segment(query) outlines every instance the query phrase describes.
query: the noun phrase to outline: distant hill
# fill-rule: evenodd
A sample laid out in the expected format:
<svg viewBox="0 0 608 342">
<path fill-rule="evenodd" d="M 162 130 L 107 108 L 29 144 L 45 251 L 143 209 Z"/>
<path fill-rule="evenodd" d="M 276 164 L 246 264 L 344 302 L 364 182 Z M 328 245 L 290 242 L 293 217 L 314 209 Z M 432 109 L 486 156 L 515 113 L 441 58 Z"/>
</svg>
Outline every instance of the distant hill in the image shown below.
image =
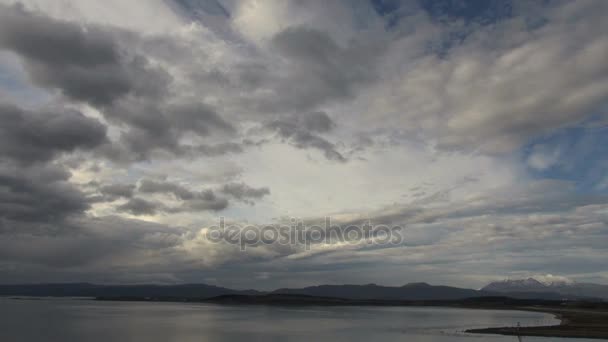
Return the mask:
<svg viewBox="0 0 608 342">
<path fill-rule="evenodd" d="M 514 293 L 525 294 L 532 296 L 542 293 L 554 293 L 564 297 L 577 297 L 600 298 L 608 301 L 608 285 L 604 285 L 589 283 L 565 282 L 566 281 L 554 282 L 542 282 L 533 278 L 525 279 L 509 279 L 490 283 L 481 289 L 484 291 L 510 295 Z"/>
<path fill-rule="evenodd" d="M 398 287 L 383 286 L 374 284 L 360 285 L 323 285 L 300 288 L 285 288 L 267 292 L 252 290 L 237 290 L 205 284 L 157 285 L 148 284 L 138 285 L 99 285 L 87 283 L 25 284 L 9 285 L 0 285 L 0 296 L 44 296 L 67 297 L 86 297 L 158 300 L 199 300 L 222 296 L 239 295 L 249 296 L 270 295 L 285 295 L 340 298 L 350 300 L 422 301 L 429 300 L 458 300 L 472 298 L 499 296 L 506 296 L 517 299 L 560 300 L 573 300 L 599 298 L 605 298 L 606 286 L 593 284 L 579 284 L 575 287 L 564 284 L 547 285 L 531 279 L 520 281 L 513 281 L 492 283 L 480 290 L 443 286 L 437 286 L 424 283 L 411 283 Z"/>
<path fill-rule="evenodd" d="M 45 296 L 68 297 L 175 297 L 201 298 L 202 299 L 225 295 L 241 294 L 242 295 L 256 295 L 261 293 L 254 290 L 235 290 L 211 285 L 201 284 L 163 285 L 98 285 L 86 283 L 57 283 L 55 284 L 32 284 L 0 285 L 0 295 L 5 296 Z"/>
<path fill-rule="evenodd" d="M 326 285 L 314 286 L 296 289 L 279 289 L 272 292 L 274 294 L 306 295 L 320 297 L 330 297 L 352 299 L 370 299 L 393 300 L 450 300 L 484 296 L 489 294 L 476 290 L 445 286 L 435 286 L 424 283 L 412 283 L 399 287 L 395 287 L 381 286 L 373 284 L 363 285 Z"/>
<path fill-rule="evenodd" d="M 498 296 L 505 296 L 501 291 L 495 291 L 486 289 L 478 290 L 446 286 L 437 286 L 424 283 L 411 283 L 398 287 L 379 286 L 375 284 L 361 285 L 324 285 L 293 289 L 279 289 L 270 293 L 275 294 L 304 295 L 308 296 L 342 298 L 354 300 L 401 300 L 405 301 L 412 300 L 458 300 L 468 298 L 472 298 Z M 592 296 L 565 295 L 546 290 L 533 292 L 523 291 L 509 291 L 508 296 L 517 299 L 562 300 L 572 300 L 587 299 Z"/>
</svg>

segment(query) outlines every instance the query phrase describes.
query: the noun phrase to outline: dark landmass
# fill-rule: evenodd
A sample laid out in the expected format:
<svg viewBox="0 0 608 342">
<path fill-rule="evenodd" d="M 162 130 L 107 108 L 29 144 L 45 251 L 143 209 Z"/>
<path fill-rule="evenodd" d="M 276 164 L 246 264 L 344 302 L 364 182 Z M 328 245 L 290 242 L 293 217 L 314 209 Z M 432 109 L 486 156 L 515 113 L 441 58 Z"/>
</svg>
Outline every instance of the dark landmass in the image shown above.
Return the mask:
<svg viewBox="0 0 608 342">
<path fill-rule="evenodd" d="M 204 284 L 158 285 L 151 284 L 131 285 L 101 285 L 85 283 L 59 283 L 55 284 L 34 284 L 0 285 L 0 296 L 43 296 L 66 297 L 133 297 L 174 298 L 194 298 L 203 299 L 226 295 L 251 295 L 274 294 L 304 295 L 322 297 L 342 298 L 356 300 L 455 300 L 469 298 L 495 296 L 505 296 L 522 299 L 571 300 L 591 300 L 592 298 L 548 292 L 515 292 L 503 293 L 446 286 L 437 286 L 424 283 L 412 283 L 398 287 L 382 286 L 373 284 L 363 285 L 324 285 L 290 289 L 285 288 L 267 292 L 252 290 L 237 290 Z"/>
<path fill-rule="evenodd" d="M 7 285 L 0 285 L 0 296 L 7 296 L 56 297 L 152 297 L 156 298 L 163 297 L 174 297 L 207 298 L 229 294 L 237 294 L 252 295 L 261 294 L 261 292 L 253 290 L 235 290 L 211 285 L 201 284 L 159 285 L 152 285 L 148 284 L 138 285 L 100 285 L 85 283 L 57 283 L 55 284 L 29 284 Z"/>
<path fill-rule="evenodd" d="M 510 279 L 493 282 L 485 286 L 480 290 L 490 292 L 507 294 L 511 297 L 511 293 L 527 293 L 532 296 L 535 293 L 554 293 L 563 296 L 571 296 L 600 298 L 608 300 L 608 285 L 589 283 L 584 283 L 560 281 L 549 283 L 543 283 L 531 277 L 526 279 Z"/>
<path fill-rule="evenodd" d="M 445 286 L 435 286 L 424 283 L 412 283 L 399 287 L 394 287 L 382 286 L 374 284 L 362 285 L 326 285 L 314 286 L 297 289 L 279 289 L 270 293 L 273 294 L 306 295 L 310 296 L 329 297 L 352 299 L 366 299 L 395 300 L 449 300 L 485 296 L 489 295 L 489 292 Z"/>
<path fill-rule="evenodd" d="M 362 306 L 426 306 L 485 309 L 510 309 L 514 307 L 558 307 L 577 305 L 596 305 L 591 308 L 604 307 L 608 310 L 608 304 L 591 302 L 566 302 L 550 300 L 520 299 L 505 297 L 485 297 L 467 298 L 455 300 L 398 300 L 376 299 L 352 299 L 336 297 L 313 296 L 307 295 L 269 293 L 271 294 L 252 295 L 230 294 L 208 298 L 186 297 L 152 297 L 130 296 L 119 297 L 115 296 L 105 297 L 97 297 L 96 300 L 113 301 L 153 301 L 176 302 L 191 302 L 233 305 L 315 305 Z"/>
<path fill-rule="evenodd" d="M 519 292 L 515 291 L 509 293 L 470 289 L 438 285 L 431 285 L 427 283 L 420 282 L 418 283 L 410 283 L 400 287 L 392 287 L 373 284 L 363 285 L 323 285 L 292 289 L 280 289 L 270 292 L 272 294 L 293 294 L 326 297 L 334 297 L 352 299 L 371 299 L 394 300 L 455 300 L 469 298 L 499 296 L 523 299 L 564 300 L 600 300 L 602 299 L 575 295 L 568 295 L 550 292 Z"/>
<path fill-rule="evenodd" d="M 563 307 L 557 308 L 552 306 L 546 307 L 542 306 L 530 307 L 514 307 L 513 309 L 517 310 L 538 311 L 553 314 L 562 321 L 559 325 L 549 326 L 521 327 L 497 327 L 481 329 L 475 329 L 467 330 L 468 333 L 495 334 L 518 336 L 560 337 L 579 338 L 608 339 L 608 309 L 606 306 L 599 308 L 585 308 L 585 305 L 580 306 L 574 305 L 571 307 Z"/>
<path fill-rule="evenodd" d="M 499 296 L 468 298 L 453 300 L 396 300 L 374 299 L 352 299 L 291 294 L 273 294 L 260 295 L 224 295 L 202 300 L 201 302 L 209 303 L 243 305 L 283 305 L 287 304 L 304 305 L 345 305 L 368 306 L 426 306 L 458 308 L 516 310 L 549 312 L 553 313 L 558 310 L 597 312 L 608 312 L 608 303 L 602 302 L 570 301 L 561 301 L 537 299 L 519 299 Z"/>
</svg>

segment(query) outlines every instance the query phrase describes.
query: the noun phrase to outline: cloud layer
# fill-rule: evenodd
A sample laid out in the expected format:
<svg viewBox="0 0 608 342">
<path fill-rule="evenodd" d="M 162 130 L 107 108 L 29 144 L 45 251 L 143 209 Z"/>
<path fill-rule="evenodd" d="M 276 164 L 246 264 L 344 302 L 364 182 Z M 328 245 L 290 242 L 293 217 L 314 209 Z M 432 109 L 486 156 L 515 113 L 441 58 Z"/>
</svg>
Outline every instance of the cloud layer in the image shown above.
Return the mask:
<svg viewBox="0 0 608 342">
<path fill-rule="evenodd" d="M 195 4 L 178 1 L 151 1 L 143 3 L 64 1 L 0 1 L 0 274 L 11 281 L 206 282 L 228 286 L 268 288 L 326 283 L 379 283 L 395 285 L 417 280 L 477 287 L 496 278 L 546 274 L 578 280 L 607 282 L 608 202 L 605 153 L 608 100 L 608 71 L 607 4 L 602 1 L 553 2 L 548 4 L 510 2 L 505 8 L 428 6 L 423 2 L 397 2 L 392 6 L 375 2 L 230 1 Z M 402 244 L 378 247 L 359 243 L 314 244 L 310 249 L 297 245 L 261 245 L 242 251 L 236 246 L 210 242 L 205 233 L 221 219 L 237 224 L 289 223 L 293 217 L 312 223 L 324 222 L 328 215 L 335 224 L 380 224 L 405 227 Z"/>
</svg>

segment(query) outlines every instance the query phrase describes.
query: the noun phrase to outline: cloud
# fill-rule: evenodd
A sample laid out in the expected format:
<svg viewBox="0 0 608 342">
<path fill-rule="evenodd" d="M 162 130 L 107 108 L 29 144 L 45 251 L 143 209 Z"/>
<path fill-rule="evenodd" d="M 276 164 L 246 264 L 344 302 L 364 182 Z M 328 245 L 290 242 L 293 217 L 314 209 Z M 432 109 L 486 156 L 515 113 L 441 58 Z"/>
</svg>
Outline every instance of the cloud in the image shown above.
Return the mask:
<svg viewBox="0 0 608 342">
<path fill-rule="evenodd" d="M 86 116 L 72 109 L 64 109 L 37 111 L 28 111 L 9 104 L 0 103 L 0 119 L 3 123 L 0 127 L 0 154 L 22 163 L 45 162 L 64 152 L 68 153 L 77 150 L 91 150 L 107 142 L 106 133 L 106 127 L 97 120 Z"/>
<path fill-rule="evenodd" d="M 365 43 L 353 41 L 346 47 L 340 46 L 325 32 L 305 27 L 289 27 L 277 33 L 271 40 L 271 44 L 284 59 L 288 72 L 286 82 L 281 82 L 277 89 L 279 102 L 275 104 L 281 108 L 289 108 L 290 110 L 307 111 L 314 109 L 318 106 L 333 101 L 338 101 L 354 96 L 359 86 L 369 83 L 375 79 L 375 61 L 382 52 L 382 41 Z M 290 80 L 298 80 L 297 85 Z"/>
<path fill-rule="evenodd" d="M 358 30 L 352 30 L 357 25 L 367 28 L 384 25 L 384 23 L 374 10 L 371 3 L 365 2 L 354 3 L 332 2 L 316 2 L 282 1 L 272 0 L 263 2 L 246 0 L 234 3 L 225 4 L 230 14 L 232 27 L 248 41 L 258 44 L 264 44 L 279 32 L 291 27 L 299 27 L 303 26 L 316 29 L 331 35 L 333 39 L 341 42 L 351 40 L 357 36 Z"/>
<path fill-rule="evenodd" d="M 220 143 L 222 144 L 210 145 L 199 145 L 194 148 L 194 153 L 199 154 L 210 157 L 219 156 L 226 154 L 233 153 L 243 153 L 243 148 L 240 144 L 234 143 Z"/>
<path fill-rule="evenodd" d="M 24 59 L 27 70 L 33 81 L 44 87 L 61 90 L 64 95 L 75 100 L 88 102 L 94 105 L 109 105 L 119 98 L 129 94 L 156 97 L 163 93 L 169 80 L 169 76 L 161 70 L 151 68 L 145 56 L 126 56 L 119 48 L 109 31 L 96 26 L 83 27 L 77 24 L 54 19 L 25 10 L 22 6 L 17 5 L 11 6 L 1 5 L 3 10 L 0 19 L 0 46 L 16 53 Z"/>
<path fill-rule="evenodd" d="M 135 186 L 130 184 L 110 184 L 102 186 L 99 190 L 102 195 L 107 196 L 109 200 L 114 200 L 120 198 L 130 198 L 134 195 Z"/>
<path fill-rule="evenodd" d="M 148 253 L 150 261 L 165 258 L 170 258 L 176 261 L 171 255 L 171 249 L 182 243 L 181 237 L 183 233 L 183 229 L 132 219 L 126 219 L 114 216 L 107 216 L 98 218 L 91 218 L 81 217 L 77 219 L 72 219 L 64 224 L 70 227 L 72 231 L 78 231 L 78 234 L 54 234 L 48 235 L 40 234 L 36 235 L 15 233 L 8 235 L 0 235 L 0 255 L 3 265 L 7 264 L 18 265 L 17 270 L 28 270 L 35 269 L 52 278 L 51 272 L 79 274 L 87 273 L 91 275 L 104 273 L 111 264 L 115 269 L 115 276 L 126 268 L 136 273 L 137 262 L 128 267 L 130 262 L 141 257 L 140 253 Z M 27 272 L 17 272 L 17 277 L 28 277 Z M 38 248 L 30 248 L 34 244 Z M 80 255 L 74 259 L 73 255 Z"/>
<path fill-rule="evenodd" d="M 561 151 L 556 148 L 551 149 L 550 147 L 541 145 L 535 145 L 527 159 L 528 165 L 534 169 L 541 171 L 545 170 L 551 167 L 557 163 L 561 157 Z"/>
<path fill-rule="evenodd" d="M 322 133 L 329 131 L 334 128 L 335 124 L 324 112 L 315 112 L 306 115 L 289 117 L 273 121 L 266 124 L 267 128 L 277 132 L 279 136 L 298 148 L 302 149 L 313 148 L 322 151 L 327 159 L 341 162 L 345 162 L 346 158 L 338 151 L 335 145 L 317 134 L 317 132 Z"/>
<path fill-rule="evenodd" d="M 156 181 L 145 179 L 140 182 L 138 189 L 139 193 L 171 193 L 175 195 L 175 197 L 181 200 L 189 200 L 194 198 L 195 194 L 189 190 L 184 187 L 174 183 L 162 181 Z"/>
<path fill-rule="evenodd" d="M 163 1 L 154 1 L 143 4 L 132 4 L 117 0 L 109 0 L 102 4 L 95 2 L 70 1 L 59 3 L 50 3 L 44 0 L 2 0 L 2 3 L 12 4 L 16 3 L 21 4 L 28 9 L 42 12 L 50 17 L 61 20 L 80 23 L 92 23 L 103 25 L 114 26 L 138 32 L 143 32 L 155 34 L 169 31 L 185 23 L 182 19 L 170 10 L 170 3 Z M 149 20 L 150 16 L 156 18 L 153 22 Z"/>
<path fill-rule="evenodd" d="M 474 27 L 462 42 L 452 45 L 441 54 L 419 54 L 403 65 L 388 67 L 382 77 L 384 81 L 369 96 L 371 106 L 366 109 L 370 125 L 393 125 L 409 133 L 437 143 L 438 148 L 451 151 L 477 151 L 488 154 L 503 154 L 512 152 L 532 139 L 538 138 L 563 127 L 576 125 L 603 111 L 608 93 L 608 71 L 602 57 L 608 50 L 608 38 L 597 35 L 598 29 L 606 26 L 603 16 L 606 4 L 594 2 L 580 2 L 545 8 L 542 16 L 543 24 L 530 27 L 525 18 L 518 16 L 499 21 L 490 26 Z M 392 43 L 387 59 L 395 61 L 411 43 L 409 35 Z"/>
<path fill-rule="evenodd" d="M 173 113 L 171 117 L 174 121 L 177 128 L 183 131 L 190 131 L 202 135 L 209 134 L 211 130 L 215 129 L 227 133 L 234 133 L 235 129 L 232 125 L 219 116 L 211 107 L 203 104 L 184 104 L 168 109 Z"/>
<path fill-rule="evenodd" d="M 303 121 L 304 126 L 307 130 L 315 132 L 320 132 L 322 133 L 331 131 L 336 125 L 328 115 L 324 112 L 315 112 L 304 116 Z"/>
<path fill-rule="evenodd" d="M 229 204 L 227 200 L 224 198 L 217 196 L 214 191 L 210 190 L 204 190 L 195 194 L 194 198 L 190 200 L 184 202 L 182 206 L 177 208 L 172 209 L 174 212 L 187 211 L 220 211 L 227 208 Z"/>
<path fill-rule="evenodd" d="M 62 221 L 70 216 L 79 215 L 90 207 L 84 194 L 68 181 L 70 175 L 65 169 L 52 165 L 38 165 L 34 167 L 26 167 L 5 162 L 1 162 L 0 167 L 0 186 L 3 190 L 0 194 L 0 217 L 4 222 L 2 229 L 17 229 L 21 226 L 18 222 L 51 224 Z"/>
<path fill-rule="evenodd" d="M 607 86 L 605 19 L 608 8 L 601 0 L 510 6 L 508 15 L 494 15 L 492 8 L 470 15 L 458 8 L 421 8 L 415 2 L 386 7 L 363 2 L 239 1 L 212 5 L 181 1 L 137 3 L 64 1 L 59 4 L 35 0 L 23 0 L 25 5 L 0 6 L 0 70 L 9 76 L 0 78 L 0 274 L 7 279 L 34 281 L 202 282 L 209 278 L 248 288 L 253 278 L 263 287 L 308 285 L 314 279 L 336 282 L 400 284 L 414 280 L 476 287 L 499 276 L 557 273 L 576 280 L 608 279 L 605 269 L 607 206 L 603 139 Z M 309 252 L 301 246 L 262 245 L 246 250 L 205 240 L 205 227 L 216 224 L 219 213 L 230 223 L 288 222 L 287 214 L 317 224 L 329 215 L 336 224 L 372 223 L 405 226 L 405 243 L 381 247 L 362 244 L 316 244 Z"/>
<path fill-rule="evenodd" d="M 116 103 L 111 107 L 103 111 L 105 118 L 111 122 L 126 128 L 118 142 L 118 146 L 124 149 L 129 158 L 137 160 L 148 159 L 154 152 L 166 151 L 176 155 L 196 155 L 200 153 L 211 155 L 221 155 L 227 153 L 237 153 L 242 151 L 242 147 L 238 143 L 225 141 L 234 136 L 237 130 L 234 126 L 219 115 L 214 108 L 203 103 L 192 102 L 176 103 L 165 103 L 154 98 L 127 98 Z M 215 138 L 221 141 L 216 144 L 212 144 L 202 141 L 202 138 Z M 109 157 L 115 157 L 116 150 L 111 150 L 106 152 Z"/>
<path fill-rule="evenodd" d="M 223 194 L 228 194 L 236 199 L 250 204 L 254 204 L 253 199 L 260 199 L 265 196 L 270 194 L 270 190 L 266 187 L 259 188 L 255 188 L 251 187 L 246 184 L 242 183 L 229 183 L 224 185 L 221 190 Z"/>
<path fill-rule="evenodd" d="M 127 212 L 137 216 L 144 215 L 154 215 L 162 208 L 162 204 L 150 201 L 137 197 L 130 199 L 125 203 L 116 207 L 117 210 L 123 212 Z"/>
<path fill-rule="evenodd" d="M 569 284 L 573 283 L 573 281 L 567 277 L 556 275 L 549 274 L 545 274 L 543 275 L 534 275 L 533 278 L 547 285 L 556 284 L 560 284 L 564 283 Z"/>
<path fill-rule="evenodd" d="M 210 189 L 199 191 L 192 191 L 178 184 L 165 181 L 157 181 L 145 179 L 139 183 L 138 192 L 142 194 L 169 193 L 173 195 L 181 203 L 176 206 L 163 205 L 165 206 L 154 205 L 150 202 L 137 201 L 136 208 L 140 203 L 142 207 L 150 208 L 150 213 L 161 211 L 167 213 L 192 212 L 201 211 L 219 211 L 228 207 L 228 201 L 224 198 L 217 196 L 214 191 Z M 120 206 L 119 209 L 133 211 L 131 207 L 124 207 Z"/>
</svg>

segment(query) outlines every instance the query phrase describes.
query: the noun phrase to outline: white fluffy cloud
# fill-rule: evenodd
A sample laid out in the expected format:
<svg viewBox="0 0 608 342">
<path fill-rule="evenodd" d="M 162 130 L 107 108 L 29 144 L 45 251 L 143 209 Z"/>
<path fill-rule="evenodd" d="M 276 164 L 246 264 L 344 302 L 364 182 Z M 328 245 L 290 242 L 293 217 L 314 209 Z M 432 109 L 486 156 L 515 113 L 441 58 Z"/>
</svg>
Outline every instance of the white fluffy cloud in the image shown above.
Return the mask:
<svg viewBox="0 0 608 342">
<path fill-rule="evenodd" d="M 443 56 L 425 54 L 411 60 L 395 62 L 396 57 L 403 54 L 409 37 L 396 41 L 391 47 L 393 65 L 388 65 L 386 77 L 367 102 L 361 101 L 358 105 L 368 105 L 364 110 L 370 125 L 384 125 L 388 122 L 412 134 L 424 134 L 427 139 L 434 140 L 441 149 L 464 149 L 486 153 L 508 153 L 531 139 L 565 126 L 576 124 L 605 111 L 608 88 L 608 71 L 603 60 L 608 50 L 608 37 L 596 34 L 606 26 L 603 16 L 605 3 L 577 2 L 549 10 L 546 15 L 547 23 L 539 28 L 530 28 L 524 18 L 518 17 L 480 29 L 471 34 L 459 45 L 449 50 Z"/>
</svg>

